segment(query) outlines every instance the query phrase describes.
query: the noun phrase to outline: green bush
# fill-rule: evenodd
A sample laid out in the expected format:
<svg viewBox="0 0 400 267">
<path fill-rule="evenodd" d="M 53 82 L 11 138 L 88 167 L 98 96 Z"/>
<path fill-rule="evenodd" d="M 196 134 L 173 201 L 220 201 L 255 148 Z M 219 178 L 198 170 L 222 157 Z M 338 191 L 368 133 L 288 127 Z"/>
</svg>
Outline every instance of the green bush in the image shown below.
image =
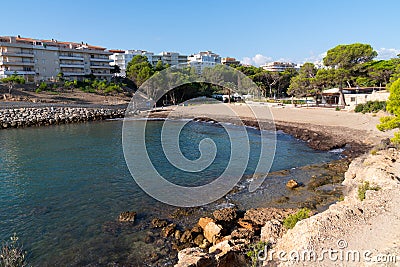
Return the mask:
<svg viewBox="0 0 400 267">
<path fill-rule="evenodd" d="M 249 248 L 249 250 L 246 255 L 250 258 L 252 262 L 251 266 L 254 267 L 258 266 L 257 265 L 258 259 L 259 261 L 258 256 L 260 252 L 265 250 L 265 246 L 266 246 L 270 245 L 266 242 L 259 241 L 258 243 L 250 245 Z"/>
<path fill-rule="evenodd" d="M 356 106 L 354 111 L 357 113 L 361 113 L 360 112 L 364 114 L 367 113 L 375 113 L 381 110 L 386 111 L 386 101 L 369 101 L 364 104 L 359 104 Z"/>
<path fill-rule="evenodd" d="M 297 213 L 290 215 L 284 219 L 283 223 L 284 227 L 288 229 L 292 229 L 296 224 L 299 221 L 310 217 L 311 212 L 309 209 L 305 208 L 302 209 L 297 212 Z"/>
<path fill-rule="evenodd" d="M 38 90 L 39 88 L 40 91 L 38 92 L 43 91 L 47 90 L 48 86 L 47 83 L 43 82 L 42 81 L 37 89 Z"/>
<path fill-rule="evenodd" d="M 365 198 L 366 191 L 371 190 L 377 191 L 381 189 L 379 186 L 371 186 L 369 182 L 368 181 L 364 181 L 358 188 L 358 197 L 362 202 Z"/>
<path fill-rule="evenodd" d="M 3 83 L 10 83 L 21 84 L 25 84 L 25 79 L 21 76 L 14 74 L 10 76 L 2 79 L 0 81 Z"/>
</svg>

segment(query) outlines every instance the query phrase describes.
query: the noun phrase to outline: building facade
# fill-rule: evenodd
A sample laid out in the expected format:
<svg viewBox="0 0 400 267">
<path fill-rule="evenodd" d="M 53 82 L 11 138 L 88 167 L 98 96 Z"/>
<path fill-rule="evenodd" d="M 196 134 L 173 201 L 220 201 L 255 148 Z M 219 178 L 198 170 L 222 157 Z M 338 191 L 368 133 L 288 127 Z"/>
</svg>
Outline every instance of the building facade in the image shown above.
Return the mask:
<svg viewBox="0 0 400 267">
<path fill-rule="evenodd" d="M 221 59 L 221 64 L 227 65 L 230 66 L 236 66 L 241 64 L 240 61 L 236 60 L 236 58 L 226 57 Z"/>
<path fill-rule="evenodd" d="M 190 55 L 188 58 L 188 62 L 190 66 L 195 68 L 198 73 L 202 73 L 203 69 L 207 67 L 212 67 L 218 64 L 221 64 L 221 56 L 211 51 L 206 51 L 204 52 L 200 52 L 196 54 Z"/>
<path fill-rule="evenodd" d="M 282 72 L 286 70 L 287 69 L 293 68 L 296 69 L 297 67 L 298 66 L 294 63 L 288 62 L 270 62 L 260 66 L 264 69 L 264 70 L 274 72 Z"/>
<path fill-rule="evenodd" d="M 116 65 L 120 67 L 120 73 L 116 76 L 126 76 L 126 72 L 128 64 L 134 56 L 139 55 L 146 56 L 149 62 L 152 66 L 156 66 L 159 60 L 165 65 L 167 64 L 171 66 L 184 63 L 187 63 L 187 55 L 182 55 L 176 52 L 162 52 L 159 54 L 155 54 L 151 52 L 143 50 L 109 50 L 114 54 L 110 55 L 111 65 Z"/>
<path fill-rule="evenodd" d="M 99 79 L 109 80 L 113 75 L 109 72 L 113 67 L 109 65 L 110 60 L 109 57 L 112 53 L 101 47 L 89 45 L 84 43 L 62 42 L 55 40 L 44 40 L 11 36 L 4 36 L 0 38 L 0 77 L 2 78 L 10 76 L 14 74 L 22 76 L 29 82 L 40 81 L 48 81 L 55 80 L 58 74 L 62 73 L 65 79 L 74 80 L 81 80 L 89 75 L 93 75 Z"/>
</svg>

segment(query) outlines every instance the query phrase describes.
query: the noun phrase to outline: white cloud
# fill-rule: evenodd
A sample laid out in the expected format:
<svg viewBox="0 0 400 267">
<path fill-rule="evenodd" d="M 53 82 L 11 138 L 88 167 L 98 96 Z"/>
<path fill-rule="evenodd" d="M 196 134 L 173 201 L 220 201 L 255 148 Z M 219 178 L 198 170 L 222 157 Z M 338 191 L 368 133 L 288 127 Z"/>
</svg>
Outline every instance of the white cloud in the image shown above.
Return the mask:
<svg viewBox="0 0 400 267">
<path fill-rule="evenodd" d="M 269 57 L 259 54 L 254 55 L 256 56 L 249 58 L 251 57 L 244 57 L 241 61 L 242 64 L 254 65 L 258 67 L 268 62 L 272 61 L 272 59 L 273 58 Z"/>
<path fill-rule="evenodd" d="M 307 62 L 310 62 L 316 64 L 322 64 L 323 59 L 327 54 L 327 52 L 325 52 L 315 55 L 312 51 L 310 57 L 304 59 L 301 63 L 303 63 L 303 64 Z"/>
<path fill-rule="evenodd" d="M 382 59 L 386 60 L 392 58 L 396 58 L 399 53 L 400 55 L 400 49 L 390 48 L 381 48 L 377 50 L 378 54 L 377 59 L 382 60 Z"/>
</svg>

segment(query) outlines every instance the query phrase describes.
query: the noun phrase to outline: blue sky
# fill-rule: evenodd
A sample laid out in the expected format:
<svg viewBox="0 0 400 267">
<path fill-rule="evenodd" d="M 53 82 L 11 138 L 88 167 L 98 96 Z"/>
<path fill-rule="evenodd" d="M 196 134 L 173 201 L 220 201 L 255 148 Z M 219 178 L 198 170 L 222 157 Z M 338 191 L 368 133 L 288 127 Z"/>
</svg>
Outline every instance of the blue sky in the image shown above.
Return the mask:
<svg viewBox="0 0 400 267">
<path fill-rule="evenodd" d="M 25 0 L 5 1 L 1 6 L 2 29 L 0 35 L 18 35 L 36 38 L 52 38 L 65 41 L 85 42 L 106 47 L 110 49 L 141 49 L 155 52 L 172 51 L 189 54 L 205 50 L 211 50 L 223 56 L 230 56 L 255 65 L 274 60 L 288 60 L 296 62 L 312 61 L 320 59 L 327 50 L 339 44 L 347 44 L 357 42 L 370 43 L 383 59 L 400 53 L 400 22 L 399 18 L 400 0 L 383 0 L 379 1 L 365 0 L 288 0 L 284 1 L 254 0 L 238 1 L 232 0 L 172 1 L 78 0 L 61 1 Z"/>
</svg>

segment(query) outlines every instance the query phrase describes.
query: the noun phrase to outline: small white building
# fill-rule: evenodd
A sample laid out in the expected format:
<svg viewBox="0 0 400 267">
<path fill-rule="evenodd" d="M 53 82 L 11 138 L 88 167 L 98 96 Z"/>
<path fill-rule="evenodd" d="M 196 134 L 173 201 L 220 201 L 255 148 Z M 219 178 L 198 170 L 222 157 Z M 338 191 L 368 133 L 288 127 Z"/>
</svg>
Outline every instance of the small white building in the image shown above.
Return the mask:
<svg viewBox="0 0 400 267">
<path fill-rule="evenodd" d="M 346 104 L 350 109 L 354 109 L 358 104 L 364 104 L 369 101 L 387 101 L 389 97 L 390 93 L 383 87 L 365 87 L 363 88 L 343 88 L 342 90 Z M 336 105 L 344 105 L 341 103 L 340 92 L 339 88 L 333 88 L 322 91 L 322 100 L 321 104 Z"/>
<path fill-rule="evenodd" d="M 267 71 L 276 72 L 282 72 L 286 70 L 287 69 L 294 68 L 292 69 L 297 69 L 298 66 L 294 63 L 288 62 L 270 62 L 260 66 L 262 68 Z"/>
</svg>

